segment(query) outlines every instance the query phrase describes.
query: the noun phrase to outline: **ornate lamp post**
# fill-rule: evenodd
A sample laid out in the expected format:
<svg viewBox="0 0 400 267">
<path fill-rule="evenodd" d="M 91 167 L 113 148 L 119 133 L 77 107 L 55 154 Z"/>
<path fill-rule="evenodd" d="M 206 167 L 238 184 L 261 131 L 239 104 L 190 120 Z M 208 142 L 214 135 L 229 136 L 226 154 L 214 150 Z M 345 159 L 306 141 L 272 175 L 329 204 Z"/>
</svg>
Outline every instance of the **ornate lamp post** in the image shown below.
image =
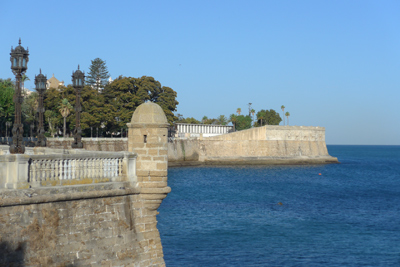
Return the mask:
<svg viewBox="0 0 400 267">
<path fill-rule="evenodd" d="M 45 147 L 46 145 L 46 139 L 44 135 L 45 133 L 43 121 L 43 116 L 45 109 L 44 111 L 43 97 L 46 87 L 47 77 L 41 73 L 41 68 L 40 70 L 40 74 L 36 76 L 35 77 L 35 82 L 36 90 L 39 94 L 39 103 L 38 107 L 39 121 L 39 125 L 37 130 L 38 138 L 37 143 L 36 141 L 36 146 L 41 147 Z"/>
<path fill-rule="evenodd" d="M 29 60 L 29 49 L 25 50 L 21 45 L 21 39 L 19 39 L 19 45 L 15 49 L 11 48 L 10 58 L 11 64 L 11 68 L 13 73 L 16 77 L 16 90 L 14 95 L 15 111 L 15 118 L 12 131 L 13 136 L 12 139 L 12 143 L 10 146 L 10 154 L 23 154 L 25 151 L 25 147 L 23 144 L 23 126 L 21 122 L 21 105 L 23 101 L 23 97 L 21 93 L 21 83 L 22 75 L 26 72 L 27 68 L 27 64 Z"/>
<path fill-rule="evenodd" d="M 82 133 L 80 125 L 80 114 L 82 110 L 80 102 L 80 98 L 81 90 L 83 89 L 85 76 L 83 72 L 79 70 L 79 64 L 78 66 L 78 70 L 77 70 L 72 74 L 72 78 L 73 86 L 75 90 L 76 94 L 76 102 L 75 106 L 76 116 L 76 123 L 74 133 L 74 141 L 71 146 L 73 148 L 83 148 L 83 145 L 81 141 L 81 133 Z"/>
</svg>

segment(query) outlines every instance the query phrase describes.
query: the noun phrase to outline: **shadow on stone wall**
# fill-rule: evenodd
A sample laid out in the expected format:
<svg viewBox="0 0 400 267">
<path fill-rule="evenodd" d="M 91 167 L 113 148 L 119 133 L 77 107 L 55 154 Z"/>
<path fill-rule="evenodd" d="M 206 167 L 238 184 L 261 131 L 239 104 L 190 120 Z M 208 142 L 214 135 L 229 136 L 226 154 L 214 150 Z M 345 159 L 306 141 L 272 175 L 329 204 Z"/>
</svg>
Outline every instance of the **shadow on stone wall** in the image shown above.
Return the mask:
<svg viewBox="0 0 400 267">
<path fill-rule="evenodd" d="M 15 245 L 11 244 L 8 242 L 0 242 L 0 266 L 24 266 L 24 256 L 26 247 L 26 243 L 24 242 L 19 243 Z"/>
</svg>

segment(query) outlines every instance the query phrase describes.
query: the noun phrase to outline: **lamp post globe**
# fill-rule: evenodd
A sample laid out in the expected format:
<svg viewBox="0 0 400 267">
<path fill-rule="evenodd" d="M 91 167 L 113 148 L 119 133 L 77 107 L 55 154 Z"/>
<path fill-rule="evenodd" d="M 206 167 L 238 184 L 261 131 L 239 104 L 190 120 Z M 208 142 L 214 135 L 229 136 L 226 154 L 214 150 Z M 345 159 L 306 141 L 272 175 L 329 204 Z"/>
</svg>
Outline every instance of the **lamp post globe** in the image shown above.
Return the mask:
<svg viewBox="0 0 400 267">
<path fill-rule="evenodd" d="M 15 112 L 15 117 L 12 132 L 12 143 L 10 146 L 10 154 L 24 154 L 25 150 L 25 146 L 23 144 L 23 126 L 21 122 L 21 106 L 23 102 L 23 98 L 21 90 L 21 85 L 22 75 L 26 72 L 27 68 L 27 64 L 29 60 L 29 50 L 21 46 L 21 39 L 19 39 L 19 45 L 15 49 L 11 48 L 10 58 L 11 64 L 11 69 L 13 73 L 16 77 L 16 89 L 14 94 Z"/>
<path fill-rule="evenodd" d="M 39 96 L 38 110 L 39 124 L 37 131 L 38 141 L 37 139 L 36 146 L 41 147 L 45 147 L 46 145 L 46 138 L 44 134 L 45 134 L 43 117 L 45 111 L 44 106 L 43 99 L 46 88 L 47 77 L 41 73 L 41 68 L 40 70 L 40 74 L 36 76 L 35 77 L 35 83 L 36 91 L 38 92 Z"/>
<path fill-rule="evenodd" d="M 75 90 L 76 96 L 76 102 L 75 106 L 76 116 L 76 121 L 74 133 L 74 140 L 71 146 L 73 148 L 83 148 L 81 133 L 82 134 L 80 123 L 80 115 L 82 110 L 80 100 L 80 95 L 82 90 L 84 86 L 85 79 L 85 75 L 79 68 L 79 64 L 78 66 L 78 70 L 74 71 L 72 75 L 72 80 L 73 86 Z"/>
</svg>

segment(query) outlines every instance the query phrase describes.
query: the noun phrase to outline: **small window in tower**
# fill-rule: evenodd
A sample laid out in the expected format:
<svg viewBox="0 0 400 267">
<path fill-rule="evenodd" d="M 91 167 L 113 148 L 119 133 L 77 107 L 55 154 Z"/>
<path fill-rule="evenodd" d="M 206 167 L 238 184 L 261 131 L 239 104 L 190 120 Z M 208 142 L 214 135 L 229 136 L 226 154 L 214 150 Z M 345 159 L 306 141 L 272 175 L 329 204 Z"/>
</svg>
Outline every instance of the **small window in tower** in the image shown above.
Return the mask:
<svg viewBox="0 0 400 267">
<path fill-rule="evenodd" d="M 147 135 L 144 135 L 144 143 L 147 143 Z"/>
</svg>

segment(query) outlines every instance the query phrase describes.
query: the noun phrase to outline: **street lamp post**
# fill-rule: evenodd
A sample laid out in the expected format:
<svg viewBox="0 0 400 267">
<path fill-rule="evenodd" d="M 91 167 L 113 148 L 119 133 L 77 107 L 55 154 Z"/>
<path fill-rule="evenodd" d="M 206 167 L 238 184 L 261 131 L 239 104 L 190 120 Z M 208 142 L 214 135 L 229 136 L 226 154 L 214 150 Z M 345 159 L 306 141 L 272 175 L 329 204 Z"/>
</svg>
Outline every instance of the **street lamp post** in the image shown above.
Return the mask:
<svg viewBox="0 0 400 267">
<path fill-rule="evenodd" d="M 43 116 L 45 109 L 44 110 L 43 96 L 46 89 L 46 87 L 47 77 L 41 73 L 41 68 L 40 70 L 40 74 L 36 76 L 35 77 L 35 82 L 36 90 L 39 94 L 39 103 L 38 107 L 39 123 L 38 130 L 37 128 L 38 139 L 36 143 L 36 146 L 41 147 L 46 147 L 46 139 L 44 135 L 45 133 L 43 121 Z"/>
<path fill-rule="evenodd" d="M 14 95 L 15 111 L 15 118 L 12 131 L 13 136 L 12 139 L 12 143 L 9 150 L 11 154 L 24 154 L 25 150 L 25 146 L 23 144 L 23 125 L 21 122 L 21 105 L 23 101 L 23 98 L 21 90 L 21 83 L 22 75 L 26 72 L 27 68 L 27 64 L 29 60 L 29 49 L 25 50 L 21 45 L 21 39 L 19 39 L 19 45 L 15 49 L 11 48 L 10 58 L 11 64 L 11 68 L 13 73 L 16 77 L 16 90 Z"/>
<path fill-rule="evenodd" d="M 73 148 L 83 148 L 81 133 L 82 133 L 80 125 L 80 114 L 82 110 L 81 106 L 80 99 L 81 90 L 83 89 L 85 76 L 83 72 L 79 70 L 79 64 L 78 66 L 78 70 L 74 71 L 72 75 L 72 80 L 76 95 L 76 102 L 75 106 L 76 118 L 76 123 L 74 133 L 74 141 L 71 146 Z"/>
</svg>

